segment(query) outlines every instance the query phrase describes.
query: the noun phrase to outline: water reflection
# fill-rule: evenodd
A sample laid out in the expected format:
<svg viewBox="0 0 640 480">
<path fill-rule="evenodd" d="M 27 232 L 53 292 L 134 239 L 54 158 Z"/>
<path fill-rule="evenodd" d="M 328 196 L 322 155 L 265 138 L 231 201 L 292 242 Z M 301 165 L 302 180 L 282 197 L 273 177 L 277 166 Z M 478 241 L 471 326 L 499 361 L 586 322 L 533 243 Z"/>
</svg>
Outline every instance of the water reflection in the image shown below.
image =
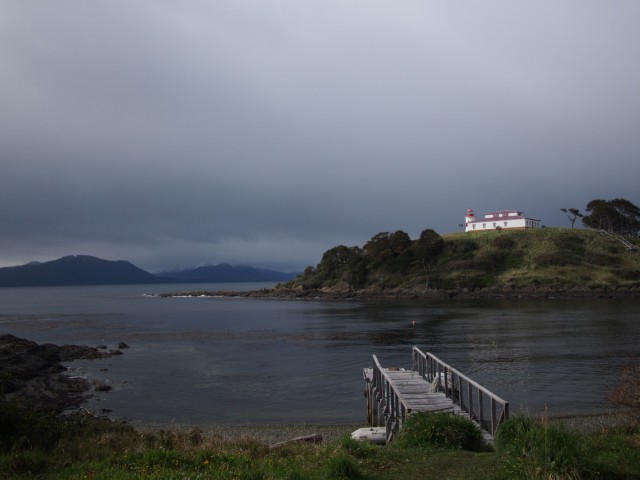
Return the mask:
<svg viewBox="0 0 640 480">
<path fill-rule="evenodd" d="M 636 319 L 638 300 L 608 300 L 604 299 L 570 300 L 534 300 L 513 299 L 442 303 L 438 304 L 410 302 L 371 303 L 349 309 L 349 318 L 355 329 L 365 325 L 368 330 L 368 346 L 388 365 L 409 366 L 408 347 L 415 344 L 429 351 L 511 401 L 513 410 L 541 415 L 546 409 L 557 415 L 594 412 L 611 408 L 606 399 L 607 392 L 616 384 L 620 366 L 638 359 L 637 345 L 640 338 L 640 327 Z M 329 306 L 323 315 L 332 316 L 335 308 Z"/>
<path fill-rule="evenodd" d="M 512 411 L 539 415 L 548 407 L 551 414 L 592 413 L 610 408 L 605 395 L 616 382 L 620 366 L 637 360 L 640 326 L 637 320 L 638 300 L 583 299 L 579 300 L 520 299 L 437 302 L 313 302 L 228 299 L 165 299 L 142 297 L 134 285 L 115 289 L 67 289 L 1 292 L 0 330 L 36 340 L 59 343 L 112 344 L 125 340 L 131 347 L 122 357 L 110 359 L 105 374 L 95 362 L 73 363 L 78 374 L 104 376 L 114 385 L 114 392 L 92 399 L 91 407 L 112 409 L 115 416 L 150 422 L 214 423 L 287 421 L 298 422 L 335 422 L 362 421 L 364 414 L 362 368 L 371 364 L 371 354 L 376 354 L 385 365 L 411 367 L 410 346 L 415 345 L 427 350 L 511 402 Z M 215 413 L 224 408 L 224 419 Z"/>
</svg>

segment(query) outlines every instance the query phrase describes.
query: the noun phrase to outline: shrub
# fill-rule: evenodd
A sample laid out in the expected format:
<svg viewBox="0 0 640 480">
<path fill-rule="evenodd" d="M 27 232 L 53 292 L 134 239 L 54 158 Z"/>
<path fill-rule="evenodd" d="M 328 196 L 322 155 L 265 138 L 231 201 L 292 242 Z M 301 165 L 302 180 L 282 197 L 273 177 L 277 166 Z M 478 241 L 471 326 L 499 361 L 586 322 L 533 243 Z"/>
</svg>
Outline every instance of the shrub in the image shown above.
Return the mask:
<svg viewBox="0 0 640 480">
<path fill-rule="evenodd" d="M 584 473 L 584 478 L 617 479 L 625 479 L 640 478 L 640 449 L 638 448 L 636 436 L 624 427 L 620 429 L 606 429 L 583 437 L 583 445 L 584 457 L 581 465 Z"/>
<path fill-rule="evenodd" d="M 574 235 L 559 235 L 553 238 L 554 245 L 562 252 L 566 254 L 573 254 L 580 255 L 584 254 L 585 250 L 585 240 L 581 237 Z"/>
<path fill-rule="evenodd" d="M 572 260 L 568 257 L 559 253 L 541 253 L 543 254 L 536 255 L 533 260 L 536 265 L 542 267 L 560 266 L 564 266 L 572 264 Z"/>
<path fill-rule="evenodd" d="M 620 406 L 627 407 L 627 411 L 635 426 L 640 425 L 640 365 L 628 365 L 623 368 L 619 385 L 612 390 L 609 395 L 609 400 L 613 403 Z"/>
<path fill-rule="evenodd" d="M 499 249 L 508 249 L 513 248 L 516 244 L 515 240 L 510 236 L 504 236 L 500 235 L 500 236 L 495 237 L 492 241 L 493 246 Z"/>
<path fill-rule="evenodd" d="M 343 450 L 348 454 L 354 457 L 359 458 L 366 458 L 375 454 L 377 450 L 377 446 L 369 442 L 365 442 L 354 440 L 356 439 L 351 438 L 350 434 L 345 434 L 340 440 L 340 444 Z"/>
<path fill-rule="evenodd" d="M 49 453 L 41 450 L 32 450 L 20 450 L 5 454 L 0 456 L 0 478 L 14 478 L 18 477 L 29 478 L 35 478 L 39 475 L 45 474 L 49 467 Z"/>
<path fill-rule="evenodd" d="M 471 239 L 463 238 L 456 241 L 445 244 L 448 250 L 455 256 L 466 256 L 471 253 L 477 250 L 479 246 L 477 242 Z"/>
<path fill-rule="evenodd" d="M 49 450 L 53 449 L 61 437 L 63 430 L 63 422 L 52 413 L 43 413 L 27 407 L 17 402 L 11 402 L 4 400 L 0 400 L 0 451 L 31 448 Z"/>
<path fill-rule="evenodd" d="M 340 479 L 358 479 L 362 477 L 360 470 L 356 462 L 351 457 L 341 454 L 330 458 L 325 468 L 325 478 L 333 480 Z"/>
<path fill-rule="evenodd" d="M 480 451 L 484 449 L 484 441 L 479 428 L 468 419 L 451 414 L 435 413 L 431 414 L 417 413 L 407 417 L 398 439 L 398 444 L 403 447 L 419 447 L 453 449 L 461 449 L 475 451 Z"/>
<path fill-rule="evenodd" d="M 640 269 L 621 268 L 616 270 L 614 273 L 624 280 L 635 281 L 640 280 Z"/>
<path fill-rule="evenodd" d="M 621 258 L 616 256 L 604 254 L 593 253 L 589 253 L 584 256 L 584 263 L 597 266 L 608 266 L 617 265 L 621 263 Z"/>
<path fill-rule="evenodd" d="M 476 265 L 475 264 L 476 269 L 495 273 L 503 270 L 508 258 L 506 252 L 494 249 L 486 249 L 480 256 L 479 254 L 475 261 Z"/>
<path fill-rule="evenodd" d="M 551 425 L 547 422 L 538 423 L 526 417 L 517 417 L 507 421 L 499 427 L 496 437 L 496 447 L 502 455 L 505 469 L 509 478 L 579 478 L 578 461 L 579 447 L 578 438 L 560 426 Z"/>
</svg>

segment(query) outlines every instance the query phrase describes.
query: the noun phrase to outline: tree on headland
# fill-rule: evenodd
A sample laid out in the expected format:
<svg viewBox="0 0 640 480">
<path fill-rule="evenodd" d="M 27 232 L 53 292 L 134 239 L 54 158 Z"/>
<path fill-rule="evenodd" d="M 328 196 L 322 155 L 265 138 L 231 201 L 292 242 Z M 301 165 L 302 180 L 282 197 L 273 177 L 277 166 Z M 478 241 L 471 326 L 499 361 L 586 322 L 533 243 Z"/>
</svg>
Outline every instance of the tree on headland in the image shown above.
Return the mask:
<svg viewBox="0 0 640 480">
<path fill-rule="evenodd" d="M 380 262 L 385 260 L 388 257 L 392 255 L 392 251 L 390 243 L 390 232 L 380 232 L 372 237 L 364 246 L 363 249 L 364 254 L 368 256 L 371 260 Z"/>
<path fill-rule="evenodd" d="M 425 276 L 425 289 L 429 288 L 431 274 L 432 268 L 442 250 L 444 243 L 442 237 L 432 229 L 427 229 L 422 231 L 420 237 L 415 243 L 414 247 L 417 253 L 418 261 L 422 266 Z"/>
<path fill-rule="evenodd" d="M 574 228 L 574 225 L 577 219 L 577 218 L 581 218 L 585 216 L 581 213 L 580 213 L 579 209 L 573 208 L 561 208 L 560 210 L 566 214 L 569 219 L 571 223 L 571 228 Z"/>
<path fill-rule="evenodd" d="M 319 269 L 330 271 L 336 270 L 342 268 L 347 265 L 360 255 L 360 249 L 357 247 L 347 247 L 343 245 L 339 245 L 328 250 L 323 255 L 319 267 Z"/>
<path fill-rule="evenodd" d="M 590 213 L 582 218 L 583 224 L 588 227 L 598 229 L 629 236 L 637 236 L 640 229 L 640 209 L 631 202 L 625 199 L 604 200 L 600 199 L 596 199 L 589 202 L 587 205 L 586 211 Z"/>
<path fill-rule="evenodd" d="M 364 259 L 363 252 L 359 246 L 347 247 L 343 245 L 339 245 L 326 251 L 323 255 L 320 263 L 315 270 L 310 266 L 303 274 L 308 277 L 315 276 L 321 281 L 333 280 L 336 281 L 341 280 L 345 281 L 350 285 L 356 288 L 366 280 L 367 272 L 367 263 Z"/>
<path fill-rule="evenodd" d="M 378 269 L 383 276 L 389 274 L 397 273 L 408 268 L 412 259 L 411 254 L 412 241 L 407 233 L 401 230 L 392 233 L 386 232 L 382 232 L 377 234 L 368 241 L 363 247 L 363 251 L 367 264 L 370 269 Z"/>
<path fill-rule="evenodd" d="M 364 245 L 363 250 L 365 254 L 374 262 L 381 263 L 386 261 L 392 258 L 396 258 L 404 253 L 410 247 L 412 242 L 408 234 L 403 231 L 399 230 L 393 233 L 385 232 L 380 232 L 373 237 Z"/>
<path fill-rule="evenodd" d="M 426 278 L 427 288 L 430 274 L 443 247 L 443 239 L 434 231 L 429 229 L 422 232 L 419 240 L 412 240 L 406 232 L 399 230 L 392 232 L 381 232 L 373 236 L 363 247 L 339 245 L 328 250 L 324 253 L 320 262 L 316 267 L 308 266 L 298 281 L 306 288 L 331 287 L 337 285 L 341 287 L 345 283 L 351 288 L 356 289 L 365 287 L 372 282 L 385 282 L 386 287 L 396 285 L 410 278 L 420 275 L 422 269 Z"/>
</svg>

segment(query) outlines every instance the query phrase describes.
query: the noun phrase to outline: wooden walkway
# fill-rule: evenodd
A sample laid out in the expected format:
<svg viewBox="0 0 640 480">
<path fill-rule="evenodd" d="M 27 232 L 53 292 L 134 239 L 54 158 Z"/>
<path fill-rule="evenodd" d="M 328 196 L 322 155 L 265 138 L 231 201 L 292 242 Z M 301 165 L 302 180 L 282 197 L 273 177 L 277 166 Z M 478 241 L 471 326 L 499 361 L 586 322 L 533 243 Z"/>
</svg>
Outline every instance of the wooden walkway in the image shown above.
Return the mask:
<svg viewBox="0 0 640 480">
<path fill-rule="evenodd" d="M 367 386 L 367 407 L 369 424 L 373 427 L 386 427 L 387 443 L 398 434 L 406 417 L 412 413 L 419 412 L 427 413 L 446 412 L 466 416 L 479 426 L 486 440 L 491 443 L 499 424 L 508 418 L 510 404 L 429 353 L 424 353 L 415 346 L 412 350 L 413 368 L 409 370 L 394 368 L 383 368 L 374 354 L 372 368 L 365 368 L 363 373 Z"/>
<path fill-rule="evenodd" d="M 626 250 L 630 252 L 634 251 L 638 251 L 638 247 L 627 240 L 627 239 L 620 235 L 609 232 L 605 230 L 599 230 L 599 233 L 602 235 L 612 239 L 612 240 L 616 241 L 624 246 Z"/>
</svg>

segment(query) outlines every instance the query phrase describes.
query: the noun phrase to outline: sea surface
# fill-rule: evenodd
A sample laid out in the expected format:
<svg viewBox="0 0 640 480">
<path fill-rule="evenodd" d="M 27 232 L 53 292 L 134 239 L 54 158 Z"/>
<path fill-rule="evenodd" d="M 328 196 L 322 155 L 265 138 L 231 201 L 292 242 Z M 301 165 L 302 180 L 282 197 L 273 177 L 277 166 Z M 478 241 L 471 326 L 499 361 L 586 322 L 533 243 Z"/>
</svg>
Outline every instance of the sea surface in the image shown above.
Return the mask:
<svg viewBox="0 0 640 480">
<path fill-rule="evenodd" d="M 69 362 L 70 374 L 108 382 L 114 390 L 94 393 L 84 406 L 94 412 L 108 411 L 110 417 L 150 425 L 262 424 L 273 423 L 356 423 L 366 421 L 363 368 L 371 365 L 374 353 L 385 366 L 411 367 L 411 347 L 415 345 L 429 351 L 511 403 L 511 414 L 562 416 L 601 413 L 613 410 L 606 394 L 618 383 L 621 366 L 640 360 L 640 299 L 536 299 L 424 301 L 353 301 L 281 300 L 234 298 L 160 298 L 156 293 L 192 290 L 251 290 L 271 284 L 183 284 L 73 287 L 0 288 L 0 333 L 9 333 L 39 342 L 116 346 L 123 341 L 130 347 L 121 355 L 102 360 Z"/>
</svg>

